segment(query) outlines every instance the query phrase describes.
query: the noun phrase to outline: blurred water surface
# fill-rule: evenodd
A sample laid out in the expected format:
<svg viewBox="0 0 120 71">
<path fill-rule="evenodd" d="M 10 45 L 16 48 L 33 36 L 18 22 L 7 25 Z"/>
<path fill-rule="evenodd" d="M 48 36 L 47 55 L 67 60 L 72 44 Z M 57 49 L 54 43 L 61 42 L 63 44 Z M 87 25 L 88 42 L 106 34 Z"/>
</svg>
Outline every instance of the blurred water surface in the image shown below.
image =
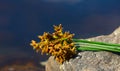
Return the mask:
<svg viewBox="0 0 120 71">
<path fill-rule="evenodd" d="M 34 51 L 32 49 L 29 44 L 32 39 L 39 41 L 37 37 L 38 35 L 42 35 L 44 31 L 45 32 L 53 32 L 53 25 L 57 25 L 61 23 L 66 31 L 70 31 L 71 33 L 75 33 L 75 38 L 86 38 L 100 35 L 104 35 L 109 34 L 116 28 L 120 25 L 120 1 L 118 0 L 64 0 L 66 1 L 60 0 L 0 0 L 0 63 L 1 61 L 0 66 L 5 65 L 9 64 L 9 60 L 14 61 L 14 59 L 29 58 L 33 59 L 34 62 L 36 57 L 38 62 L 46 60 L 49 57 L 39 55 Z"/>
</svg>

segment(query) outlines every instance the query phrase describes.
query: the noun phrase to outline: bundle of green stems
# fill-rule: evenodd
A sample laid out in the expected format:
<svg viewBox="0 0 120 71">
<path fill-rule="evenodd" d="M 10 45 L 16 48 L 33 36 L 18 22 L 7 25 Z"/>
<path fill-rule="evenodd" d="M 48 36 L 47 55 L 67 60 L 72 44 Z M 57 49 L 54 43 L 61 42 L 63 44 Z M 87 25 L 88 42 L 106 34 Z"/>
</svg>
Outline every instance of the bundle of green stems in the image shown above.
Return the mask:
<svg viewBox="0 0 120 71">
<path fill-rule="evenodd" d="M 120 52 L 120 44 L 115 44 L 102 42 L 90 41 L 83 39 L 73 39 L 74 42 L 76 47 L 76 50 L 81 51 L 105 51 L 116 52 Z"/>
</svg>

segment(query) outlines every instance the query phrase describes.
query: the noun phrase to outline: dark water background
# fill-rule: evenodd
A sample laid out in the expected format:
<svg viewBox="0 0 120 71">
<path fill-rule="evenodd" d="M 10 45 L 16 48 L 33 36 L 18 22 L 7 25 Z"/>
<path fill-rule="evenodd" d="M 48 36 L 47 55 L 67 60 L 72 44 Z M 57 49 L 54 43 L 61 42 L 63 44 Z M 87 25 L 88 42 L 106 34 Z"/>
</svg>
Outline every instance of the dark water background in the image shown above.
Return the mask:
<svg viewBox="0 0 120 71">
<path fill-rule="evenodd" d="M 0 59 L 1 57 L 0 61 L 2 62 L 0 65 L 5 64 L 3 63 L 7 64 L 8 60 L 9 59 L 13 60 L 17 58 L 39 58 L 40 61 L 43 61 L 47 59 L 49 57 L 43 56 L 42 56 L 33 51 L 32 47 L 29 46 L 30 41 L 33 39 L 39 41 L 37 37 L 38 35 L 42 35 L 44 31 L 45 32 L 52 32 L 53 30 L 53 25 L 57 25 L 61 23 L 66 31 L 70 31 L 71 33 L 75 33 L 75 38 L 86 38 L 100 35 L 104 35 L 109 34 L 120 25 L 120 1 L 118 0 L 0 0 Z M 2 61 L 2 59 L 6 59 L 6 61 Z"/>
</svg>

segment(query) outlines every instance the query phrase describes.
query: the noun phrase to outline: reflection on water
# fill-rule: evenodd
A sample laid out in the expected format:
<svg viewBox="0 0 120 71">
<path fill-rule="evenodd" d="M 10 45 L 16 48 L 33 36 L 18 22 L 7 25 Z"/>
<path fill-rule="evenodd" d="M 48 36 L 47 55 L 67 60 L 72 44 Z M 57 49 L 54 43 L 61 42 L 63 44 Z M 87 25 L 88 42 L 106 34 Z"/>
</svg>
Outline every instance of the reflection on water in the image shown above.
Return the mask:
<svg viewBox="0 0 120 71">
<path fill-rule="evenodd" d="M 0 71 L 45 71 L 45 67 L 41 65 L 40 64 L 41 61 L 47 59 L 48 57 L 46 59 L 46 55 L 45 57 L 40 55 L 36 53 L 25 52 L 24 50 L 24 52 L 18 48 L 0 48 Z"/>
<path fill-rule="evenodd" d="M 2 63 L 1 64 L 0 71 L 44 71 L 45 68 L 43 68 L 45 67 L 38 64 L 39 63 L 38 59 L 37 62 L 35 59 L 25 58 L 19 58 L 7 59 L 5 62 L 4 58 L 2 59 L 4 60 L 0 59 L 1 60 L 4 62 Z"/>
</svg>

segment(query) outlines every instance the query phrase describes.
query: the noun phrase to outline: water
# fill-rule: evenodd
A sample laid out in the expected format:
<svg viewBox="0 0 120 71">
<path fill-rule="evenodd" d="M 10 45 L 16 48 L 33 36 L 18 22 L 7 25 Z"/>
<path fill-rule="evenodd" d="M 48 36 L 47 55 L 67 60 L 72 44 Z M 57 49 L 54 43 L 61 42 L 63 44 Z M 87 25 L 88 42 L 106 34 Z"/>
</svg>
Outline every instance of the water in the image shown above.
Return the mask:
<svg viewBox="0 0 120 71">
<path fill-rule="evenodd" d="M 77 1 L 73 3 L 69 2 L 69 0 L 65 2 L 53 2 L 51 1 L 49 2 L 41 0 L 22 0 L 18 1 L 12 0 L 11 1 L 7 0 L 1 0 L 0 3 L 1 7 L 0 5 L 0 66 L 3 67 L 7 66 L 11 64 L 16 64 L 17 61 L 18 63 L 17 65 L 21 65 L 19 63 L 22 63 L 23 60 L 23 66 L 24 64 L 29 64 L 29 60 L 32 60 L 33 62 L 31 65 L 35 63 L 35 65 L 40 66 L 40 62 L 44 61 L 48 59 L 48 55 L 47 58 L 45 55 L 43 56 L 35 52 L 30 45 L 29 45 L 32 39 L 38 41 L 40 40 L 36 37 L 39 35 L 42 35 L 44 31 L 45 32 L 53 32 L 53 25 L 57 25 L 61 23 L 66 31 L 70 31 L 71 33 L 75 33 L 75 37 L 73 38 L 85 38 L 92 37 L 100 35 L 104 35 L 109 34 L 120 25 L 120 19 L 119 21 L 120 15 L 120 8 L 119 1 L 115 0 L 93 0 L 87 1 L 85 0 L 78 2 Z M 25 59 L 26 63 L 24 62 Z"/>
</svg>

